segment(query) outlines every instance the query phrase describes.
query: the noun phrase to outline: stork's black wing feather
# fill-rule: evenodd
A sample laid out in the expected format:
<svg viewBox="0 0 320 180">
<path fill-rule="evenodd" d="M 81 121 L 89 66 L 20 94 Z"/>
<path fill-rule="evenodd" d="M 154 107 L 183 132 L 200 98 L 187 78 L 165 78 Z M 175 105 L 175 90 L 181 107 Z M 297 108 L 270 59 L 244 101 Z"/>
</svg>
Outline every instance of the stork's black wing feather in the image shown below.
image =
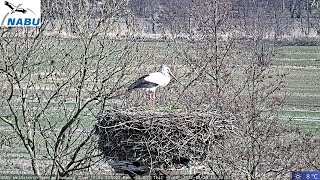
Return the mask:
<svg viewBox="0 0 320 180">
<path fill-rule="evenodd" d="M 18 9 L 15 11 L 25 13 L 28 11 L 24 9 Z"/>
<path fill-rule="evenodd" d="M 141 77 L 133 83 L 128 87 L 128 91 L 130 91 L 137 88 L 150 88 L 154 87 L 159 86 L 159 84 L 151 82 L 145 80 L 144 78 L 148 76 L 149 75 L 146 75 Z"/>
<path fill-rule="evenodd" d="M 5 5 L 7 6 L 11 9 L 13 9 L 13 8 L 12 4 L 7 1 L 5 1 Z"/>
</svg>

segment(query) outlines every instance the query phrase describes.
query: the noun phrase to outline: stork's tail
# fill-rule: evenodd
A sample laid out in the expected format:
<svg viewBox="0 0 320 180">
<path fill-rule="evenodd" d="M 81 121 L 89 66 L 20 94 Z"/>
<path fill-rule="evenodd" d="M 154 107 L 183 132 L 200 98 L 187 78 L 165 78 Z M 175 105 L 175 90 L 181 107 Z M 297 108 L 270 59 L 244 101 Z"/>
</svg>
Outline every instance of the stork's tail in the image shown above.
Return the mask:
<svg viewBox="0 0 320 180">
<path fill-rule="evenodd" d="M 139 86 L 143 85 L 145 82 L 144 78 L 148 75 L 144 75 L 146 76 L 141 77 L 134 82 L 129 86 L 127 91 L 129 92 L 136 88 L 139 88 Z"/>
</svg>

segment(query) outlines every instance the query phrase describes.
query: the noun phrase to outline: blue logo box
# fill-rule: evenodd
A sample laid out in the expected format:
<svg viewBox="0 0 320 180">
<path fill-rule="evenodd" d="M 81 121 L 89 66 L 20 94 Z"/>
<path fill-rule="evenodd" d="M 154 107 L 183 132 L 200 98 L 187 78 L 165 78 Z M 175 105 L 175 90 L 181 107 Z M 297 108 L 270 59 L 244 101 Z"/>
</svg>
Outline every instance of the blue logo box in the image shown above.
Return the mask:
<svg viewBox="0 0 320 180">
<path fill-rule="evenodd" d="M 292 180 L 320 180 L 320 171 L 293 171 L 292 174 Z"/>
</svg>

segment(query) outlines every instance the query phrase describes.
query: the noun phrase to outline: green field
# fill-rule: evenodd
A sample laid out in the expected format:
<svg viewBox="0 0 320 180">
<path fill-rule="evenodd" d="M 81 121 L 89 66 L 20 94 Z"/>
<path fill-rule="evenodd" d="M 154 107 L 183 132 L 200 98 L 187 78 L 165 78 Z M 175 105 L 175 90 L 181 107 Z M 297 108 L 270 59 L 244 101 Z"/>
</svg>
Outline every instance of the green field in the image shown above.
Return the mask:
<svg viewBox="0 0 320 180">
<path fill-rule="evenodd" d="M 320 113 L 320 46 L 283 46 L 278 48 L 272 65 L 282 68 L 286 72 L 288 73 L 286 81 L 286 86 L 283 90 L 289 94 L 290 96 L 285 105 L 286 110 L 284 115 L 287 117 L 293 117 L 293 119 L 302 119 L 305 117 L 312 117 L 312 119 L 320 119 L 319 111 Z M 155 67 L 161 64 L 170 63 L 179 64 L 179 58 L 175 58 L 178 60 L 172 60 L 175 56 L 175 43 L 157 42 L 138 42 L 132 45 L 138 48 L 138 55 L 144 55 L 150 59 L 147 64 Z M 74 40 L 60 40 L 51 42 L 55 45 L 48 51 L 52 51 L 51 55 L 45 54 L 43 59 L 50 58 L 53 60 L 58 68 L 64 68 L 64 62 L 60 60 L 64 58 L 64 51 L 75 59 L 80 58 L 82 47 Z M 113 47 L 120 50 L 124 45 L 120 42 L 116 42 Z M 41 72 L 41 68 L 46 69 L 50 68 L 50 64 L 43 63 L 40 69 Z M 106 62 L 114 61 L 115 56 L 111 56 Z M 80 65 L 75 60 L 74 62 L 74 66 Z M 186 47 L 184 45 L 179 44 L 179 47 Z M 94 60 L 90 66 L 94 67 Z M 90 50 L 94 53 L 95 49 L 94 48 Z M 68 106 L 73 107 L 73 102 Z M 38 62 L 42 58 L 38 58 Z M 50 84 L 42 84 L 46 85 L 50 86 Z M 69 103 L 65 103 L 66 106 Z M 43 46 L 45 49 L 46 45 Z"/>
<path fill-rule="evenodd" d="M 278 53 L 275 58 L 273 65 L 284 68 L 288 73 L 286 86 L 285 91 L 289 93 L 290 96 L 288 100 L 285 105 L 284 117 L 292 119 L 290 123 L 299 127 L 303 128 L 305 132 L 308 132 L 320 135 L 320 130 L 319 132 L 320 124 L 320 46 L 283 46 L 285 47 L 280 47 Z"/>
<path fill-rule="evenodd" d="M 320 136 L 320 46 L 285 46 L 279 48 L 272 65 L 280 68 L 287 72 L 286 87 L 282 90 L 290 95 L 285 105 L 282 119 L 291 125 L 299 127 L 305 132 L 314 134 Z M 150 71 L 150 67 L 154 68 L 164 63 L 168 63 L 179 64 L 180 58 L 172 60 L 176 55 L 173 49 L 174 45 L 166 43 L 154 42 L 140 42 L 135 45 L 140 48 L 138 54 L 150 59 L 147 63 L 145 71 Z M 13 131 L 7 130 L 2 132 L 3 137 L 7 137 L 3 141 L 9 145 L 11 140 L 18 142 L 9 146 L 4 145 L 3 152 L 7 154 L 5 162 L 14 162 L 29 156 L 19 141 L 14 135 Z M 64 55 L 63 48 L 69 43 L 74 46 L 69 46 L 66 52 L 74 48 L 71 52 L 70 56 L 72 56 L 76 59 L 80 59 L 81 48 L 75 48 L 77 43 L 70 41 L 56 43 L 64 46 L 52 48 L 53 53 L 51 58 L 57 62 L 57 67 L 64 69 L 63 61 L 58 60 L 63 59 Z M 59 107 L 60 105 L 57 101 L 50 104 L 54 107 L 47 113 L 46 118 L 50 119 L 50 123 L 59 125 L 66 122 L 60 121 L 66 118 L 70 114 L 63 114 Z M 83 127 L 91 128 L 95 121 L 89 109 L 85 109 L 81 115 Z M 72 110 L 76 107 L 75 103 L 71 100 L 63 103 L 66 109 Z M 172 112 L 174 108 L 158 107 L 160 111 Z M 45 70 L 50 68 L 50 64 L 44 63 L 39 70 Z M 5 122 L 0 122 L 0 126 L 3 130 L 7 128 Z M 50 87 L 50 82 L 44 81 L 42 85 Z M 135 96 L 144 96 L 144 92 L 139 92 Z M 29 162 L 23 162 L 22 166 L 27 166 Z M 74 61 L 74 66 L 78 66 L 78 62 Z M 120 42 L 116 48 L 122 47 Z M 109 57 L 108 62 L 113 63 L 111 59 Z M 149 104 L 144 104 L 147 109 Z M 67 69 L 64 75 L 67 76 Z M 94 66 L 94 62 L 90 65 Z M 35 109 L 37 103 L 35 101 Z"/>
</svg>

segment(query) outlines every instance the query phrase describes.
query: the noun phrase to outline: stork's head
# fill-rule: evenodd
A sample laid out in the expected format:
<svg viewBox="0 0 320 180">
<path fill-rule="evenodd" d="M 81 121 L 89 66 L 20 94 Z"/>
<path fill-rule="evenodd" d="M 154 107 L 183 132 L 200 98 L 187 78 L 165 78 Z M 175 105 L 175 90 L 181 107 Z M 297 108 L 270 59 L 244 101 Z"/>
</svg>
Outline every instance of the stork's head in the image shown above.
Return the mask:
<svg viewBox="0 0 320 180">
<path fill-rule="evenodd" d="M 165 75 L 170 76 L 170 78 L 176 79 L 176 78 L 173 74 L 168 66 L 164 65 L 162 65 L 161 73 L 163 73 Z"/>
</svg>

